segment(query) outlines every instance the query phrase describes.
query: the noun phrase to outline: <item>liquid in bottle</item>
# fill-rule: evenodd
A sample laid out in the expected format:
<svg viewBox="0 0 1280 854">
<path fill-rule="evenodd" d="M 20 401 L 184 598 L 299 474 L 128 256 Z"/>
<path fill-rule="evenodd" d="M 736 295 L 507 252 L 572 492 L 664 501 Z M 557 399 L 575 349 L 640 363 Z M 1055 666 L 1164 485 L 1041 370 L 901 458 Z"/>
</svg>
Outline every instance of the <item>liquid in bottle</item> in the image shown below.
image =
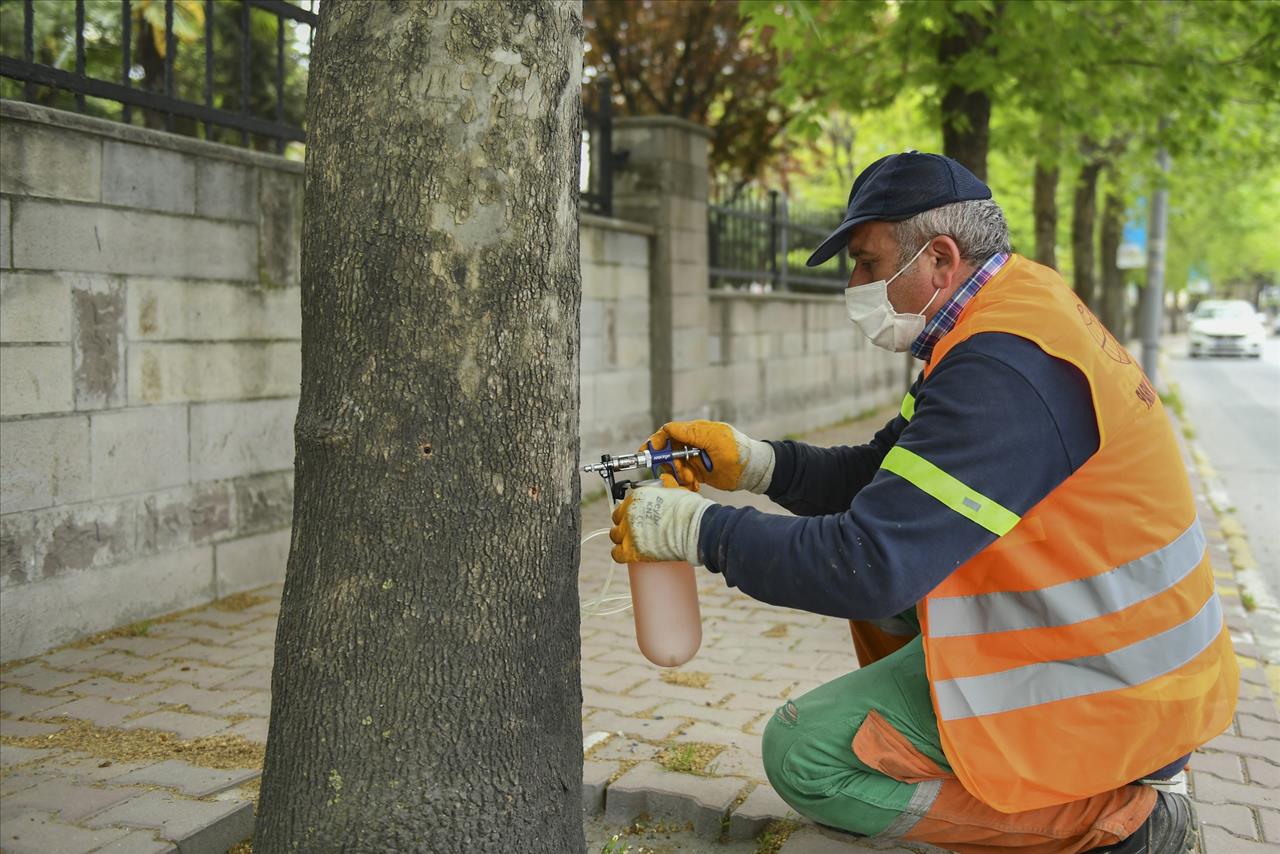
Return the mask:
<svg viewBox="0 0 1280 854">
<path fill-rule="evenodd" d="M 687 561 L 629 563 L 629 576 L 637 642 L 642 654 L 656 666 L 675 667 L 688 661 L 697 653 L 702 637 L 700 611 L 694 568 Z"/>
</svg>

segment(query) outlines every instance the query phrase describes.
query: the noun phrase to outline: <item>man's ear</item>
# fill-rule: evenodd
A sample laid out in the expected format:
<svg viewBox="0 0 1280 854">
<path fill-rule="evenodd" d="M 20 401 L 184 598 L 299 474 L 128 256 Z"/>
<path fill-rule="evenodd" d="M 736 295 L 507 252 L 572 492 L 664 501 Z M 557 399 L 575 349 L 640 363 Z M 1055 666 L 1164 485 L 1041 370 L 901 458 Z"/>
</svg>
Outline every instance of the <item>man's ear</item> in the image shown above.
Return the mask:
<svg viewBox="0 0 1280 854">
<path fill-rule="evenodd" d="M 939 290 L 946 290 L 963 279 L 960 275 L 963 260 L 958 245 L 950 235 L 940 235 L 934 238 L 928 251 L 934 257 L 935 263 L 933 286 Z"/>
</svg>

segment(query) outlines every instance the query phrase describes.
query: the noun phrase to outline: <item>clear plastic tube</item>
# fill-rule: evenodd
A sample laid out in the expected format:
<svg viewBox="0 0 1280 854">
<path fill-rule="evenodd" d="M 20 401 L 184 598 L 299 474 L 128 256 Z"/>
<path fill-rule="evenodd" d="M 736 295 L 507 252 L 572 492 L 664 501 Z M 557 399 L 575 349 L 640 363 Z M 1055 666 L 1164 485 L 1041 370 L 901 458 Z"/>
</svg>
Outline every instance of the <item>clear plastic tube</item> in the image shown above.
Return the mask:
<svg viewBox="0 0 1280 854">
<path fill-rule="evenodd" d="M 616 564 L 610 561 L 607 575 L 599 596 L 592 600 L 583 603 L 580 607 L 580 615 L 585 616 L 599 616 L 610 615 L 623 612 L 632 607 L 632 597 L 628 594 L 617 594 L 609 597 L 608 592 L 614 576 Z M 591 532 L 580 542 L 584 546 L 589 541 L 597 536 L 609 534 L 609 528 L 603 528 Z M 608 604 L 621 602 L 621 605 Z"/>
</svg>

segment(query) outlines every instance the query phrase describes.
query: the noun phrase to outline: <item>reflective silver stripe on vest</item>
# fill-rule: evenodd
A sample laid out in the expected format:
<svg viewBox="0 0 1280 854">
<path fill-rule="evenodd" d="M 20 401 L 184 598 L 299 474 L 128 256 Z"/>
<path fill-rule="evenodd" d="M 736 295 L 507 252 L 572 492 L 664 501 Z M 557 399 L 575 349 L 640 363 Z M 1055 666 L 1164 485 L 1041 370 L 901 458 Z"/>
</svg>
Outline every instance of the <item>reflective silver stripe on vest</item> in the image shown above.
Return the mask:
<svg viewBox="0 0 1280 854">
<path fill-rule="evenodd" d="M 1114 651 L 1100 655 L 1028 665 L 996 673 L 936 681 L 934 687 L 939 717 L 945 721 L 1004 712 L 1076 697 L 1133 687 L 1177 670 L 1205 650 L 1223 630 L 1222 608 L 1215 591 L 1196 615 L 1170 630 Z"/>
<path fill-rule="evenodd" d="M 1175 586 L 1199 565 L 1205 553 L 1206 538 L 1197 517 L 1188 529 L 1167 545 L 1144 556 L 1092 577 L 1070 581 L 1033 591 L 990 593 L 964 596 L 928 599 L 929 635 L 934 638 L 955 637 L 1032 628 L 1068 625 L 1096 618 L 1122 610 Z"/>
</svg>

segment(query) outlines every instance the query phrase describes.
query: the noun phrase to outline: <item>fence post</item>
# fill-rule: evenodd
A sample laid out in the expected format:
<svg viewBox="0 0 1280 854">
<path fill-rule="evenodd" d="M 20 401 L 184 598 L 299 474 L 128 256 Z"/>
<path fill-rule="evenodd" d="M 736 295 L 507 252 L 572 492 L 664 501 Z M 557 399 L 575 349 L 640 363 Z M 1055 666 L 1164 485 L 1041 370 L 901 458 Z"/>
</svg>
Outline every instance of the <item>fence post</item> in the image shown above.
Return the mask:
<svg viewBox="0 0 1280 854">
<path fill-rule="evenodd" d="M 674 116 L 648 116 L 617 119 L 614 138 L 630 152 L 627 168 L 619 172 L 615 186 L 614 210 L 620 218 L 651 224 L 657 229 L 651 251 L 649 324 L 650 338 L 650 407 L 654 423 L 660 424 L 673 419 L 709 418 L 715 401 L 717 372 L 710 362 L 707 328 L 710 321 L 708 213 L 709 181 L 707 160 L 710 132 L 705 128 Z"/>
<path fill-rule="evenodd" d="M 612 142 L 612 115 L 611 80 L 607 75 L 600 78 L 600 100 L 598 108 L 599 136 L 599 149 L 598 162 L 600 166 L 600 178 L 598 190 L 602 198 L 601 208 L 604 216 L 612 217 L 613 213 L 613 176 L 614 156 Z"/>
<path fill-rule="evenodd" d="M 708 263 L 709 269 L 715 269 L 721 267 L 719 238 L 724 216 L 712 208 L 710 202 L 708 208 Z M 710 281 L 714 282 L 714 273 Z"/>
<path fill-rule="evenodd" d="M 779 290 L 784 291 L 789 290 L 788 279 L 789 265 L 788 261 L 789 241 L 789 205 L 787 196 L 783 194 L 781 200 L 780 252 L 781 257 L 778 273 Z"/>
<path fill-rule="evenodd" d="M 775 190 L 769 190 L 769 235 L 768 246 L 769 268 L 771 276 L 779 290 L 783 289 L 779 280 L 779 267 L 777 255 L 778 249 L 778 219 L 779 209 L 778 204 L 779 192 Z"/>
</svg>

